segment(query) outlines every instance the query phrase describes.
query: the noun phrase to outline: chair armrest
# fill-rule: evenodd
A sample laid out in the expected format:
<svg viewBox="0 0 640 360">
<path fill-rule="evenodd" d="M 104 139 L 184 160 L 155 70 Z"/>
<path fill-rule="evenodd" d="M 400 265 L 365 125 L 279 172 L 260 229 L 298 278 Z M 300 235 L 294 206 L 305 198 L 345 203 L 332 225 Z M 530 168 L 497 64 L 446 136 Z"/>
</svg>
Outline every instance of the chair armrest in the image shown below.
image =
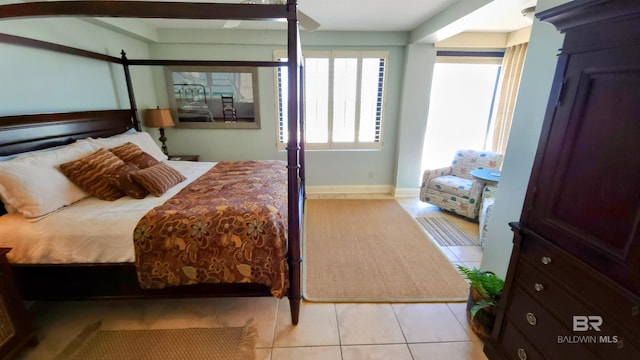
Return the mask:
<svg viewBox="0 0 640 360">
<path fill-rule="evenodd" d="M 482 198 L 483 192 L 485 188 L 486 184 L 486 183 L 480 180 L 473 180 L 471 188 L 469 192 L 469 198 L 474 200 L 479 203 Z"/>
<path fill-rule="evenodd" d="M 482 198 L 485 199 L 495 199 L 495 194 L 497 190 L 497 185 L 485 185 L 483 192 Z"/>
<path fill-rule="evenodd" d="M 423 187 L 427 185 L 429 181 L 433 178 L 441 176 L 450 175 L 452 170 L 451 167 L 444 167 L 442 168 L 425 170 L 422 177 L 422 185 Z"/>
</svg>

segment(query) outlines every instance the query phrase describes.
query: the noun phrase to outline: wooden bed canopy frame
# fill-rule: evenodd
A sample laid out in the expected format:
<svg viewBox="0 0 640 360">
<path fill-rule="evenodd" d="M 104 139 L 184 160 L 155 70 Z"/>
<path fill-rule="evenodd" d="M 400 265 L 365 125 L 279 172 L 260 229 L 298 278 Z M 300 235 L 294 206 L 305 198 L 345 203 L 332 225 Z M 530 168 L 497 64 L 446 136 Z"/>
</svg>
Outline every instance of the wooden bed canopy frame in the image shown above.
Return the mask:
<svg viewBox="0 0 640 360">
<path fill-rule="evenodd" d="M 289 296 L 292 324 L 298 324 L 301 298 L 301 246 L 304 197 L 304 128 L 302 102 L 303 65 L 299 38 L 296 0 L 286 0 L 286 4 L 272 5 L 132 1 L 66 1 L 11 4 L 0 6 L 0 18 L 46 17 L 57 16 L 195 19 L 270 20 L 287 20 L 288 61 L 211 61 L 189 60 L 128 60 L 123 50 L 120 58 L 42 41 L 0 33 L 0 42 L 54 51 L 123 65 L 131 109 L 105 110 L 64 113 L 34 114 L 0 117 L 0 156 L 42 149 L 69 143 L 81 138 L 111 136 L 133 128 L 141 130 L 129 69 L 130 66 L 164 66 L 173 65 L 274 67 L 287 66 L 289 83 L 288 122 L 289 135 L 287 148 L 288 194 L 288 257 L 290 284 Z M 86 264 L 11 264 L 12 270 L 25 300 L 60 300 L 108 298 L 247 296 L 270 296 L 268 286 L 256 284 L 203 284 L 157 289 L 141 289 L 138 284 L 134 263 L 94 263 Z M 0 215 L 7 212 L 0 205 Z"/>
</svg>

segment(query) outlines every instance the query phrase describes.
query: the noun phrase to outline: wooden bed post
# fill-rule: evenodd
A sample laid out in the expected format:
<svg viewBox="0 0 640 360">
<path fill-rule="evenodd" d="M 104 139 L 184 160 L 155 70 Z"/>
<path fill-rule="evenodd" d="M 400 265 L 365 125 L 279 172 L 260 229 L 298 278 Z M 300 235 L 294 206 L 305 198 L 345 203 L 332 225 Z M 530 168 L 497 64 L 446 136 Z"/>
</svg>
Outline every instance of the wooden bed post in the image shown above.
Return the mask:
<svg viewBox="0 0 640 360">
<path fill-rule="evenodd" d="M 124 50 L 122 50 L 121 53 L 122 59 L 122 63 L 124 71 L 130 105 L 132 112 L 133 120 L 135 129 L 138 131 L 142 131 L 138 115 L 138 113 L 131 79 L 129 67 L 129 63 Z"/>
<path fill-rule="evenodd" d="M 300 304 L 302 296 L 301 285 L 301 265 L 302 259 L 300 246 L 302 238 L 300 223 L 301 210 L 300 205 L 300 168 L 299 155 L 301 138 L 300 137 L 299 117 L 300 90 L 299 73 L 298 69 L 300 62 L 299 41 L 296 0 L 287 0 L 288 22 L 288 71 L 289 91 L 288 124 L 287 164 L 288 172 L 288 210 L 289 218 L 297 221 L 289 221 L 289 248 L 288 263 L 292 281 L 290 285 L 289 297 L 293 325 L 298 323 L 299 318 Z"/>
<path fill-rule="evenodd" d="M 300 87 L 299 92 L 299 122 L 300 130 L 299 128 L 300 138 L 299 146 L 300 148 L 299 156 L 300 164 L 300 185 L 302 190 L 302 194 L 306 199 L 305 179 L 305 139 L 305 123 L 304 100 L 305 96 L 304 91 L 305 82 L 304 73 L 304 66 L 302 61 L 298 66 Z M 301 49 L 299 54 L 302 54 Z"/>
</svg>

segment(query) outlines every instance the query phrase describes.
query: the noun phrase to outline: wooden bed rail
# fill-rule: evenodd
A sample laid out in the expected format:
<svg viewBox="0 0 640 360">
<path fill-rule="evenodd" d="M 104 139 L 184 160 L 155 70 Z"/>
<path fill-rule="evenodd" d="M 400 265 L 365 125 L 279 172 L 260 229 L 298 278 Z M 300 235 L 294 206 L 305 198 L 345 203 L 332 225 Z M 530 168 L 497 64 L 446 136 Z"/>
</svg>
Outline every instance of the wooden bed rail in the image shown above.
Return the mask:
<svg viewBox="0 0 640 360">
<path fill-rule="evenodd" d="M 85 50 L 67 46 L 57 44 L 24 37 L 2 33 L 0 33 L 0 42 L 16 45 L 41 49 L 47 50 L 94 59 L 109 62 L 121 64 L 122 62 L 120 58 L 106 55 Z"/>
<path fill-rule="evenodd" d="M 47 17 L 58 16 L 87 17 L 153 18 L 182 19 L 257 20 L 289 20 L 298 18 L 294 8 L 291 12 L 288 5 L 248 4 L 168 2 L 146 1 L 58 1 L 56 2 L 37 2 L 10 4 L 2 6 L 1 18 Z"/>
<path fill-rule="evenodd" d="M 241 61 L 229 60 L 181 60 L 159 59 L 127 59 L 126 63 L 131 66 L 212 66 L 235 67 L 280 67 L 287 66 L 288 62 L 278 61 L 255 61 L 245 60 Z M 3 33 L 0 33 L 0 43 L 4 43 L 21 46 L 35 48 L 84 57 L 102 61 L 110 62 L 120 64 L 124 64 L 122 57 L 115 57 L 94 52 L 72 47 L 34 39 Z"/>
</svg>

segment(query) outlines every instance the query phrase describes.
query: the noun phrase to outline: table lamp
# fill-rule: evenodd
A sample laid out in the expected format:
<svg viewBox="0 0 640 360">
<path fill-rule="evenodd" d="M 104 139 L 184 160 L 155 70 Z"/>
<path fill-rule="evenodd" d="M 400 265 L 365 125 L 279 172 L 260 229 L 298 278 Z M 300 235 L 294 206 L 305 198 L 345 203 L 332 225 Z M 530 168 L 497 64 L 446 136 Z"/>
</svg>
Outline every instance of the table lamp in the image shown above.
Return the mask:
<svg viewBox="0 0 640 360">
<path fill-rule="evenodd" d="M 172 127 L 175 125 L 174 123 L 169 109 L 160 109 L 159 107 L 156 109 L 150 109 L 146 110 L 145 119 L 145 123 L 147 127 L 159 128 L 160 134 L 160 140 L 162 144 L 162 150 L 165 155 L 168 155 L 168 150 L 166 144 L 167 138 L 165 137 L 164 128 L 168 127 Z"/>
</svg>

